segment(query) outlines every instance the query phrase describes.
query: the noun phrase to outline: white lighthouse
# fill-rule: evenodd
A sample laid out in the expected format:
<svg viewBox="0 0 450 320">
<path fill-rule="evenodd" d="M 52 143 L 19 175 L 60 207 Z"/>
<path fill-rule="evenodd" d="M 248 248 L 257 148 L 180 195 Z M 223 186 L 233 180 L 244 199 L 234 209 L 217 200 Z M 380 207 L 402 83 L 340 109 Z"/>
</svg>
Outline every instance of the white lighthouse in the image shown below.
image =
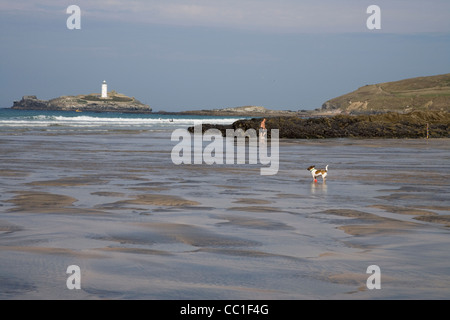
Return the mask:
<svg viewBox="0 0 450 320">
<path fill-rule="evenodd" d="M 104 80 L 102 84 L 101 98 L 107 98 L 107 84 L 105 80 Z"/>
</svg>

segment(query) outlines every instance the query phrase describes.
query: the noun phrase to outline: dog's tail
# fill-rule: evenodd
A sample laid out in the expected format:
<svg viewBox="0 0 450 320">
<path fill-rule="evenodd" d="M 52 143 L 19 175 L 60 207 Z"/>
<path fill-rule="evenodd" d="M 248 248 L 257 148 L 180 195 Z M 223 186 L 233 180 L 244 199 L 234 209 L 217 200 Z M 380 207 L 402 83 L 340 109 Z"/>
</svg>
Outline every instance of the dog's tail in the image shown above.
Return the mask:
<svg viewBox="0 0 450 320">
<path fill-rule="evenodd" d="M 325 170 L 328 171 L 328 166 L 327 164 Z"/>
</svg>

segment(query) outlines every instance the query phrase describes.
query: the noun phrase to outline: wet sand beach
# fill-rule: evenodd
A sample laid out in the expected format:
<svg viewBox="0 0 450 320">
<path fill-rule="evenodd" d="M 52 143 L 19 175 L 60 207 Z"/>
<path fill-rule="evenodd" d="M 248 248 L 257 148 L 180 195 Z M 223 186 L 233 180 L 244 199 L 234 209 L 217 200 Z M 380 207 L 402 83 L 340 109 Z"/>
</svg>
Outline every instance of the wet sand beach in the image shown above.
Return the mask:
<svg viewBox="0 0 450 320">
<path fill-rule="evenodd" d="M 170 131 L 137 130 L 132 132 L 117 130 L 99 133 L 76 132 L 56 134 L 50 130 L 0 132 L 0 299 L 450 299 L 450 139 L 415 140 L 393 139 L 368 140 L 348 139 L 304 140 L 280 140 L 279 172 L 272 176 L 260 176 L 260 165 L 240 164 L 216 165 L 175 165 L 171 160 L 171 150 L 176 143 L 170 141 Z M 66 268 L 75 264 L 81 269 L 81 290 L 68 290 Z M 371 274 L 365 273 L 370 265 L 378 265 L 381 271 L 381 289 L 369 289 L 365 283 Z M 314 163 L 319 168 L 329 164 L 327 182 L 314 182 L 306 168 Z"/>
</svg>

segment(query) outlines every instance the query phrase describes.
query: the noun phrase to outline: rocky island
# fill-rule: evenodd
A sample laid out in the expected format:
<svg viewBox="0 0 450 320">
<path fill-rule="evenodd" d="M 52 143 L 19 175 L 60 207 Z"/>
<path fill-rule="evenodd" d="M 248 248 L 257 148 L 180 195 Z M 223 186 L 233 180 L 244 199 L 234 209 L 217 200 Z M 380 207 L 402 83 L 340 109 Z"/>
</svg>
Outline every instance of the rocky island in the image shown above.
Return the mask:
<svg viewBox="0 0 450 320">
<path fill-rule="evenodd" d="M 19 101 L 14 101 L 12 109 L 29 110 L 50 110 L 73 111 L 77 111 L 81 112 L 85 111 L 96 112 L 123 112 L 148 113 L 152 111 L 152 110 L 149 106 L 142 103 L 133 97 L 129 97 L 123 94 L 118 93 L 113 90 L 103 97 L 98 94 L 94 94 L 71 96 L 63 96 L 49 100 L 41 100 L 34 96 L 25 96 Z"/>
</svg>

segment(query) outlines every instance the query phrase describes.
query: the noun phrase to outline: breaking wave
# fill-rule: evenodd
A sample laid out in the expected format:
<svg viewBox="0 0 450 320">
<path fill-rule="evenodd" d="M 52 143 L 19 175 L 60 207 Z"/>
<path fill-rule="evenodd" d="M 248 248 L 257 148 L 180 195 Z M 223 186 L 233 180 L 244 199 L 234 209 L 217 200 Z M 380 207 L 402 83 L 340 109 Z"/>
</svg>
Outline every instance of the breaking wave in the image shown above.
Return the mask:
<svg viewBox="0 0 450 320">
<path fill-rule="evenodd" d="M 172 115 L 163 115 L 153 114 L 149 115 L 135 114 L 117 114 L 91 113 L 88 115 L 78 115 L 72 114 L 68 115 L 55 114 L 48 112 L 45 114 L 35 114 L 31 115 L 22 113 L 20 114 L 15 114 L 9 111 L 5 117 L 4 111 L 0 116 L 0 126 L 15 127 L 45 127 L 54 126 L 77 127 L 98 127 L 145 128 L 183 127 L 200 124 L 200 122 L 214 124 L 230 124 L 242 118 L 196 116 Z"/>
</svg>

